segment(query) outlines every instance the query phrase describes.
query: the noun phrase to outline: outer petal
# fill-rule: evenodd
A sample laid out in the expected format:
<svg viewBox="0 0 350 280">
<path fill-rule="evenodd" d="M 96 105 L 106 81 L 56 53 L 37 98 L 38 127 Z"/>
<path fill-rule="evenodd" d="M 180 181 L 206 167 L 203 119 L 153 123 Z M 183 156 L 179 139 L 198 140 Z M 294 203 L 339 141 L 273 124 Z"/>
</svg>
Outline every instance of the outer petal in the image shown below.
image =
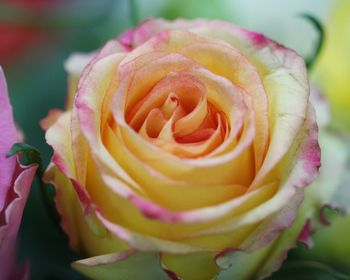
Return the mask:
<svg viewBox="0 0 350 280">
<path fill-rule="evenodd" d="M 95 56 L 97 54 L 93 53 L 75 53 L 68 58 L 64 65 L 65 69 L 68 74 L 68 96 L 66 104 L 66 109 L 71 109 L 73 106 L 75 95 L 78 88 L 78 84 L 80 76 L 83 70 L 88 64 Z"/>
<path fill-rule="evenodd" d="M 294 223 L 292 227 L 282 232 L 278 238 L 257 250 L 251 252 L 231 250 L 233 252 L 228 252 L 224 258 L 218 256 L 216 260 L 217 264 L 225 269 L 219 273 L 218 280 L 235 279 L 239 280 L 250 279 L 262 279 L 268 276 L 273 272 L 278 269 L 287 256 L 287 251 L 297 245 L 298 237 L 304 225 L 305 219 L 312 213 L 309 213 L 308 209 L 310 205 L 305 202 L 299 212 L 298 218 Z"/>
<path fill-rule="evenodd" d="M 141 23 L 138 27 L 129 30 L 122 34 L 118 39 L 121 43 L 130 47 L 131 48 L 135 48 L 140 45 L 144 43 L 152 37 L 162 31 L 172 29 L 177 29 L 186 30 L 191 27 L 198 26 L 202 25 L 207 23 L 207 20 L 197 19 L 199 20 L 186 20 L 180 19 L 173 21 L 169 21 L 162 19 L 154 19 L 150 18 Z"/>
<path fill-rule="evenodd" d="M 333 132 L 326 129 L 320 131 L 319 139 L 322 152 L 322 165 L 320 169 L 320 176 L 315 181 L 310 188 L 318 188 L 319 191 L 313 195 L 315 202 L 315 208 L 321 208 L 325 205 L 350 213 L 350 193 L 349 184 L 350 180 L 349 173 L 350 168 L 349 166 L 350 150 L 348 144 L 349 138 Z"/>
<path fill-rule="evenodd" d="M 348 135 L 344 135 L 334 130 L 324 129 L 320 134 L 320 143 L 322 150 L 322 165 L 320 171 L 320 175 L 314 183 L 307 189 L 307 195 L 312 198 L 312 207 L 319 209 L 321 208 L 320 212 L 315 213 L 315 220 L 325 224 L 331 223 L 330 226 L 317 230 L 313 236 L 313 240 L 315 244 L 314 248 L 309 251 L 302 252 L 303 257 L 310 259 L 331 263 L 348 270 L 350 257 L 350 241 L 349 237 L 350 223 L 350 187 L 350 178 L 349 174 L 350 169 L 349 160 L 350 158 L 349 141 Z M 324 206 L 328 206 L 343 211 L 345 215 L 333 215 L 329 221 L 323 212 Z M 315 223 L 314 227 L 319 225 Z"/>
<path fill-rule="evenodd" d="M 7 91 L 7 87 L 5 77 L 2 69 L 0 66 L 0 133 L 0 213 L 2 212 L 6 202 L 6 198 L 11 187 L 13 182 L 13 175 L 15 170 L 16 162 L 16 158 L 14 157 L 6 158 L 6 155 L 11 148 L 13 144 L 17 142 L 19 139 L 13 119 L 12 110 L 9 100 Z"/>
<path fill-rule="evenodd" d="M 316 185 L 310 187 L 306 190 L 305 199 L 302 203 L 304 189 L 300 189 L 300 187 L 309 185 L 315 176 L 315 171 L 319 165 L 319 147 L 315 151 L 314 146 L 317 140 L 317 130 L 315 127 L 315 118 L 313 110 L 309 109 L 308 119 L 306 121 L 307 135 L 300 145 L 302 147 L 298 154 L 299 160 L 294 168 L 288 183 L 290 189 L 295 188 L 296 194 L 285 201 L 285 207 L 279 212 L 264 221 L 248 239 L 243 244 L 241 248 L 245 252 L 237 252 L 231 251 L 221 253 L 216 260 L 218 264 L 227 270 L 221 273 L 219 279 L 248 279 L 254 276 L 263 278 L 269 275 L 278 268 L 286 256 L 287 251 L 295 245 L 306 221 L 310 218 L 314 217 L 317 212 L 318 207 L 317 203 L 320 203 L 319 191 Z M 235 265 L 237 262 L 254 268 L 248 270 L 240 269 Z M 317 160 L 310 154 L 317 153 Z M 266 212 L 266 209 L 260 212 Z"/>
<path fill-rule="evenodd" d="M 297 196 L 297 192 L 298 188 L 302 188 L 307 186 L 315 179 L 318 174 L 318 169 L 320 165 L 320 149 L 317 141 L 318 129 L 315 120 L 315 116 L 312 107 L 309 107 L 308 115 L 303 128 L 299 133 L 299 141 L 296 142 L 290 152 L 293 159 L 293 164 L 289 174 L 280 184 L 280 190 L 270 199 L 246 213 L 232 220 L 230 220 L 210 229 L 210 231 L 205 231 L 206 234 L 213 233 L 224 232 L 236 229 L 245 224 L 250 224 L 259 221 L 263 221 L 270 216 L 283 209 L 289 202 L 294 200 L 293 197 Z M 289 164 L 288 160 L 280 164 Z M 293 214 L 289 218 L 294 219 Z M 283 165 L 282 169 L 286 170 Z M 295 207 L 290 208 L 295 210 Z M 288 221 L 287 224 L 291 225 Z"/>
<path fill-rule="evenodd" d="M 56 166 L 51 166 L 45 175 L 45 180 L 53 184 L 56 188 L 56 195 L 55 200 L 56 206 L 61 216 L 61 226 L 69 238 L 70 247 L 83 254 L 90 255 L 97 255 L 109 253 L 126 249 L 128 246 L 111 234 L 101 225 L 96 220 L 94 214 L 90 211 L 84 211 L 84 208 L 78 197 L 77 192 L 68 178 L 58 170 Z"/>
<path fill-rule="evenodd" d="M 54 148 L 54 154 L 52 160 L 53 164 L 49 167 L 44 176 L 44 180 L 55 185 L 57 193 L 56 198 L 56 206 L 61 216 L 61 226 L 69 238 L 70 246 L 77 251 L 88 253 L 94 255 L 113 251 L 119 249 L 123 249 L 127 246 L 112 236 L 106 234 L 106 230 L 100 226 L 96 220 L 92 211 L 87 209 L 91 204 L 82 194 L 86 189 L 80 189 L 72 184 L 77 183 L 76 167 L 83 164 L 75 164 L 72 148 L 72 139 L 70 127 L 72 120 L 72 116 L 71 112 L 64 112 L 59 118 L 48 130 L 46 136 L 47 142 Z"/>
<path fill-rule="evenodd" d="M 0 275 L 0 279 L 7 279 L 15 270 L 14 266 L 16 257 L 16 244 L 17 236 L 22 217 L 23 212 L 34 176 L 36 172 L 37 166 L 22 167 L 18 167 L 16 172 L 17 176 L 13 184 L 9 185 L 14 188 L 8 193 L 6 209 L 4 211 L 4 221 L 2 221 L 2 217 L 0 215 L 0 260 L 1 266 Z"/>
</svg>

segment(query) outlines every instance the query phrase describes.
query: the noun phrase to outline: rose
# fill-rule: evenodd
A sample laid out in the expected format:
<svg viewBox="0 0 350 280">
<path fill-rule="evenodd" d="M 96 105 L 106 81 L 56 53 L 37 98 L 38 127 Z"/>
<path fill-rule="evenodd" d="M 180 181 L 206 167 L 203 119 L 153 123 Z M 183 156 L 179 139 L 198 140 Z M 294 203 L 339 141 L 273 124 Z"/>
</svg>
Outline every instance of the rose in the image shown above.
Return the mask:
<svg viewBox="0 0 350 280">
<path fill-rule="evenodd" d="M 167 276 L 184 279 L 210 279 L 217 276 L 221 279 L 248 279 L 266 276 L 280 264 L 286 252 L 296 241 L 307 221 L 309 210 L 296 215 L 303 198 L 304 188 L 316 177 L 320 157 L 314 113 L 309 101 L 309 89 L 304 62 L 295 52 L 259 34 L 225 22 L 200 20 L 190 21 L 183 20 L 169 21 L 158 19 L 146 21 L 138 27 L 107 43 L 87 65 L 81 75 L 73 107 L 60 115 L 50 114 L 45 124 L 49 128 L 46 133 L 47 142 L 55 150 L 44 179 L 56 185 L 56 205 L 62 217 L 61 225 L 69 237 L 70 246 L 90 258 L 76 262 L 74 266 L 91 278 L 104 279 L 163 279 Z M 83 62 L 75 66 L 70 60 L 65 66 L 77 76 Z"/>
<path fill-rule="evenodd" d="M 63 114 L 47 132 L 47 140 L 54 149 L 53 163 L 45 176 L 57 186 L 57 206 L 62 215 L 62 226 L 70 237 L 71 246 L 93 256 L 117 252 L 130 247 L 135 248 L 115 254 L 101 256 L 76 263 L 82 271 L 96 277 L 94 270 L 100 264 L 100 273 L 142 260 L 138 268 L 143 274 L 150 273 L 148 263 L 157 262 L 157 254 L 140 252 L 155 251 L 161 252 L 162 265 L 184 278 L 193 277 L 209 278 L 217 274 L 219 268 L 213 265 L 215 255 L 218 266 L 224 265 L 229 248 L 253 250 L 272 240 L 285 228 L 291 225 L 302 197 L 303 188 L 314 177 L 319 161 L 315 124 L 308 100 L 308 86 L 303 62 L 297 55 L 259 34 L 252 33 L 226 23 L 199 21 L 190 22 L 182 21 L 168 22 L 158 20 L 146 22 L 140 27 L 122 36 L 118 41 L 110 41 L 89 64 L 81 78 L 78 93 L 73 109 Z M 139 100 L 151 89 L 157 94 L 154 107 L 164 105 L 164 115 L 183 102 L 194 112 L 186 125 L 178 131 L 178 141 L 192 142 L 205 133 L 206 126 L 196 135 L 192 131 L 202 120 L 198 113 L 206 99 L 209 115 L 216 126 L 223 124 L 217 146 L 213 151 L 202 149 L 199 158 L 193 145 L 183 145 L 153 137 L 163 117 L 156 113 L 149 114 L 150 127 L 131 119 L 139 112 L 151 112 L 144 108 L 150 100 Z M 232 159 L 232 155 L 245 145 L 242 150 L 249 154 L 249 147 L 254 147 L 254 171 L 250 159 L 239 158 L 239 166 Z M 195 100 L 184 100 L 186 90 L 191 89 Z M 245 119 L 245 126 L 240 130 L 233 125 L 232 118 L 242 124 Z M 227 271 L 241 275 L 242 271 L 236 265 Z M 238 144 L 234 140 L 233 133 L 239 130 L 240 134 Z M 212 96 L 202 97 L 205 87 Z M 207 265 L 199 271 L 198 261 Z M 233 165 L 238 174 L 227 171 Z M 154 269 L 154 273 L 162 273 L 159 267 Z M 170 28 L 178 30 L 157 33 Z M 165 100 L 161 90 L 166 92 Z M 229 167 L 224 164 L 231 160 Z M 123 278 L 125 271 L 118 275 Z M 239 84 L 240 89 L 232 85 Z"/>
<path fill-rule="evenodd" d="M 13 121 L 12 110 L 7 94 L 7 90 L 5 78 L 2 70 L 0 66 L 0 136 L 0 226 L 0 279 L 24 279 L 27 277 L 28 269 L 21 271 L 15 270 L 16 245 L 16 241 L 24 207 L 28 196 L 31 184 L 37 168 L 35 165 L 25 167 L 20 165 L 15 157 L 7 158 L 6 156 L 13 144 L 19 141 L 20 135 L 17 131 Z"/>
</svg>

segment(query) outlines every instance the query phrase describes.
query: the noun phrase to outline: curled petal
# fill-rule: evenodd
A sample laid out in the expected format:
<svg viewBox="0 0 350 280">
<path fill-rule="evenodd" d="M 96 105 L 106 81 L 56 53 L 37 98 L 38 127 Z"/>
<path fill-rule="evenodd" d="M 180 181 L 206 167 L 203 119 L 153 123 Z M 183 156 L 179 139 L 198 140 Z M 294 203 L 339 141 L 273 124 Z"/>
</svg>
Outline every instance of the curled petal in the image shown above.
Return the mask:
<svg viewBox="0 0 350 280">
<path fill-rule="evenodd" d="M 6 209 L 1 213 L 0 220 L 0 262 L 1 264 L 0 279 L 7 279 L 15 270 L 16 248 L 18 232 L 22 217 L 23 211 L 25 206 L 32 182 L 36 172 L 37 166 L 22 167 L 18 166 L 16 172 L 17 176 L 13 183 L 11 191 L 8 194 L 6 204 Z"/>
</svg>

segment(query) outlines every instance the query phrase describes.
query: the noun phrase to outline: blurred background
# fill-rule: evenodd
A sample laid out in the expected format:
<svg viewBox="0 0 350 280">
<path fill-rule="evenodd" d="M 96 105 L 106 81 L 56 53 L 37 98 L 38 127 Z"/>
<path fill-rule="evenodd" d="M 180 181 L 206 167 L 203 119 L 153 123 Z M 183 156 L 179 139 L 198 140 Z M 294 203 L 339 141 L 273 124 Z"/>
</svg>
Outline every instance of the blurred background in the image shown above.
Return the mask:
<svg viewBox="0 0 350 280">
<path fill-rule="evenodd" d="M 342 56 L 350 47 L 350 0 L 174 0 L 0 0 L 0 64 L 4 69 L 8 82 L 10 96 L 14 109 L 15 120 L 23 130 L 27 142 L 42 151 L 45 167 L 48 162 L 51 151 L 44 141 L 44 134 L 39 125 L 39 121 L 46 116 L 50 108 L 63 108 L 66 96 L 67 78 L 63 68 L 64 62 L 71 53 L 92 51 L 100 47 L 109 39 L 114 37 L 148 17 L 162 17 L 173 19 L 178 17 L 191 18 L 203 17 L 227 20 L 256 31 L 261 32 L 289 47 L 296 49 L 302 56 L 307 57 L 313 52 L 318 34 L 311 24 L 299 16 L 303 12 L 317 17 L 324 25 L 327 33 L 326 44 L 320 62 L 316 64 L 312 77 L 312 83 L 323 89 L 334 106 L 338 104 L 342 109 L 331 108 L 334 116 L 339 117 L 339 126 L 349 129 L 350 120 L 348 110 L 350 102 L 349 82 L 350 74 L 350 57 Z M 68 249 L 66 241 L 53 225 L 46 212 L 39 193 L 39 183 L 35 182 L 25 211 L 21 229 L 19 250 L 21 262 L 30 260 L 32 264 L 32 279 L 84 279 L 70 268 L 70 262 L 78 258 Z M 336 217 L 334 222 L 342 229 L 339 236 L 329 241 L 329 235 L 319 236 L 327 242 L 315 242 L 315 249 L 310 253 L 302 246 L 292 251 L 289 259 L 281 271 L 273 275 L 272 279 L 346 279 L 344 275 L 350 275 L 350 263 L 341 260 L 350 259 L 350 242 L 346 235 L 346 227 L 350 231 L 349 221 Z M 348 94 L 347 103 L 332 98 L 334 88 L 338 88 L 341 96 Z M 333 79 L 330 83 L 325 83 L 324 75 Z M 294 273 L 290 274 L 291 268 Z"/>
</svg>

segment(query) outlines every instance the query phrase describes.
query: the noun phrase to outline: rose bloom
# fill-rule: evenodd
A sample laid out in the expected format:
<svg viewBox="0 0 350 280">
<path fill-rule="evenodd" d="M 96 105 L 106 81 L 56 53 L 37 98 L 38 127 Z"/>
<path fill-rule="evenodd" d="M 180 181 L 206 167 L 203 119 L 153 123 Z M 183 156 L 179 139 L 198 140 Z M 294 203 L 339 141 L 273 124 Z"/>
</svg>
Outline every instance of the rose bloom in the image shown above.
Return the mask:
<svg viewBox="0 0 350 280">
<path fill-rule="evenodd" d="M 8 98 L 6 81 L 2 70 L 0 66 L 0 136 L 0 224 L 0 279 L 27 279 L 29 270 L 26 267 L 22 270 L 15 269 L 16 251 L 16 242 L 23 211 L 37 167 L 36 165 L 25 167 L 20 165 L 16 157 L 7 158 L 6 155 L 14 144 L 20 141 L 20 133 L 18 133 L 13 120 L 12 109 Z"/>
<path fill-rule="evenodd" d="M 106 44 L 96 55 L 73 56 L 66 65 L 72 83 L 80 76 L 79 84 L 69 86 L 72 95 L 77 90 L 74 102 L 61 114 L 54 110 L 42 124 L 47 127 L 46 138 L 54 153 L 44 179 L 54 184 L 57 190 L 56 203 L 62 218 L 61 225 L 69 237 L 70 246 L 88 258 L 75 262 L 73 266 L 92 279 L 199 279 L 252 279 L 265 277 L 278 268 L 288 249 L 295 245 L 297 238 L 304 239 L 308 232 L 304 226 L 311 211 L 297 212 L 304 198 L 304 189 L 315 178 L 320 162 L 320 152 L 317 140 L 317 127 L 313 110 L 309 100 L 309 87 L 303 59 L 293 51 L 259 34 L 225 22 L 201 20 L 176 20 L 150 19 Z"/>
</svg>

